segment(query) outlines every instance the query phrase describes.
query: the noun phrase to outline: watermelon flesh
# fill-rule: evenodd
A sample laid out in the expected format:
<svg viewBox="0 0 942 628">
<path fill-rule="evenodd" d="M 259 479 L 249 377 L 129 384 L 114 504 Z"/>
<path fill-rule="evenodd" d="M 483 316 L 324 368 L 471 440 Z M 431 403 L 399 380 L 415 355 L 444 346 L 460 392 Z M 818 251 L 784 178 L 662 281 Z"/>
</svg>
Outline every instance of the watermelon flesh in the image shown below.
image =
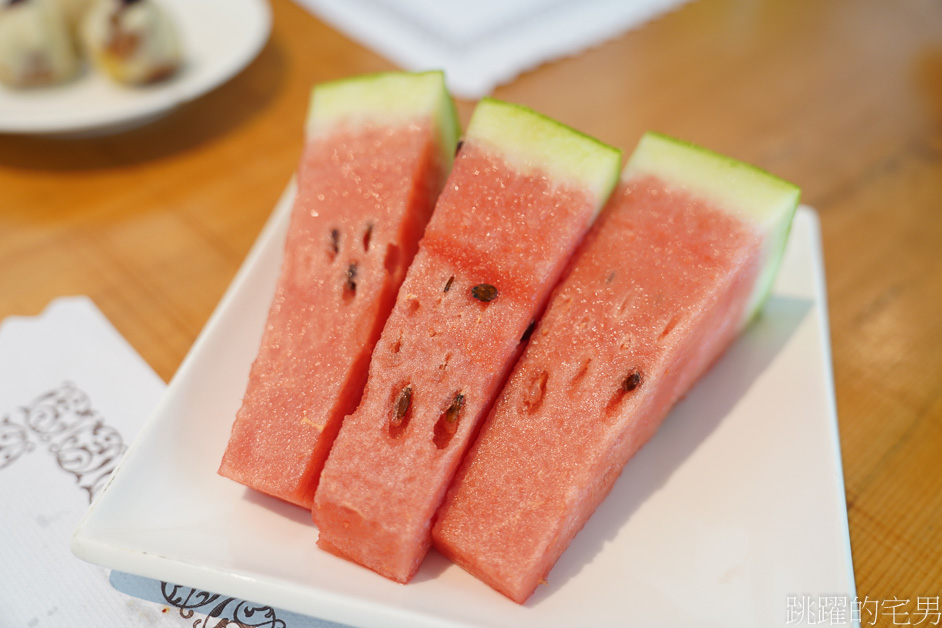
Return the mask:
<svg viewBox="0 0 942 628">
<path fill-rule="evenodd" d="M 457 132 L 454 114 L 440 73 L 417 74 L 389 73 L 317 86 L 313 94 L 306 146 L 297 173 L 298 190 L 291 217 L 282 267 L 257 358 L 252 366 L 243 403 L 237 415 L 219 473 L 252 488 L 310 509 L 321 468 L 344 416 L 354 410 L 362 392 L 371 353 L 413 256 L 453 158 Z"/>
<path fill-rule="evenodd" d="M 758 308 L 772 281 L 798 197 L 797 189 L 762 172 L 653 133 L 645 137 L 625 169 L 623 179 L 558 289 L 448 492 L 433 531 L 434 545 L 446 556 L 518 604 L 526 601 L 609 491 L 628 459 L 652 436 L 673 405 L 726 348 Z"/>
<path fill-rule="evenodd" d="M 617 151 L 520 107 L 485 98 L 476 108 L 451 174 L 372 357 L 368 382 L 357 412 L 346 418 L 325 466 L 312 513 L 319 530 L 318 546 L 361 564 L 395 581 L 406 582 L 412 577 L 429 548 L 431 521 L 481 416 L 485 415 L 520 349 L 522 339 L 616 181 L 621 157 Z"/>
</svg>

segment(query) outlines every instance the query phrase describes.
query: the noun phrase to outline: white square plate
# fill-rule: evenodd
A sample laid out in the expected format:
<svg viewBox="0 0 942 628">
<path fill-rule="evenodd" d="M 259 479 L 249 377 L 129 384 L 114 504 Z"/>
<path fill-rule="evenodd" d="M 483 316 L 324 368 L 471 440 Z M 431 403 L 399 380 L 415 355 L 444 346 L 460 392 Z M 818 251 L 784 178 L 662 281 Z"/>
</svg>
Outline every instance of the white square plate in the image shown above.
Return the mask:
<svg viewBox="0 0 942 628">
<path fill-rule="evenodd" d="M 855 596 L 832 382 L 823 273 L 817 219 L 808 207 L 799 210 L 775 290 L 764 312 L 674 410 L 652 441 L 628 464 L 613 491 L 550 574 L 549 581 L 522 607 L 503 597 L 433 552 L 409 585 L 399 585 L 316 548 L 317 532 L 306 511 L 249 490 L 216 474 L 261 335 L 279 267 L 294 187 L 290 185 L 233 283 L 171 383 L 165 397 L 74 534 L 72 549 L 81 558 L 126 572 L 239 597 L 296 612 L 359 626 L 697 626 L 784 626 L 788 599 L 805 595 Z"/>
</svg>

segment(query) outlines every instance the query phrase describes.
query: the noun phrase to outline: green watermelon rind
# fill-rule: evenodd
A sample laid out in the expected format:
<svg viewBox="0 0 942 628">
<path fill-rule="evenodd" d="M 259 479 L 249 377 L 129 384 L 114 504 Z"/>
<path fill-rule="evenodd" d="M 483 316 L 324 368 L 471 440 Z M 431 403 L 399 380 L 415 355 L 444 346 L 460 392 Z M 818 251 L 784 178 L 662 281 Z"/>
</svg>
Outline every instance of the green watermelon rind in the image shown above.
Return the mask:
<svg viewBox="0 0 942 628">
<path fill-rule="evenodd" d="M 478 142 L 499 153 L 508 165 L 523 173 L 542 171 L 553 181 L 563 182 L 589 191 L 595 203 L 597 214 L 618 182 L 621 166 L 622 151 L 524 106 L 487 97 L 480 100 L 473 113 L 465 134 L 465 142 Z"/>
<path fill-rule="evenodd" d="M 760 312 L 771 291 L 785 248 L 793 219 L 799 203 L 800 191 L 798 187 L 759 168 L 709 150 L 692 143 L 654 132 L 649 132 L 644 135 L 626 164 L 623 174 L 623 179 L 639 176 L 652 175 L 670 184 L 679 186 L 695 196 L 706 199 L 710 204 L 752 224 L 763 240 L 762 265 L 744 312 L 741 324 L 746 325 Z"/>
<path fill-rule="evenodd" d="M 306 134 L 309 138 L 324 132 L 328 132 L 343 124 L 367 124 L 390 125 L 402 124 L 429 115 L 433 117 L 445 165 L 449 170 L 453 161 L 460 129 L 456 108 L 445 84 L 444 73 L 440 71 L 416 72 L 387 72 L 368 74 L 318 84 L 312 90 L 306 123 Z"/>
</svg>

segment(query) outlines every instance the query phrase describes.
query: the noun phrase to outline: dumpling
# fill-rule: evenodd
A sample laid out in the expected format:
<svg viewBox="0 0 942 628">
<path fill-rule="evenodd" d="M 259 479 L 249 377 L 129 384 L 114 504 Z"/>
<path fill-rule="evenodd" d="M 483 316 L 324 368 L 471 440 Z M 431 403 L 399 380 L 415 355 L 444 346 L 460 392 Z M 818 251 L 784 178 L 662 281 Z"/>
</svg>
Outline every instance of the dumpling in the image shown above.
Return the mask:
<svg viewBox="0 0 942 628">
<path fill-rule="evenodd" d="M 131 84 L 144 84 L 158 81 L 175 73 L 180 65 L 182 56 L 179 38 L 175 25 L 168 14 L 154 0 L 96 0 L 83 18 L 81 26 L 81 39 L 91 61 L 103 71 L 119 82 Z"/>
<path fill-rule="evenodd" d="M 48 0 L 14 0 L 7 2 L 0 1 L 0 81 L 14 87 L 23 87 L 56 84 L 71 78 L 80 66 L 69 32 L 66 19 L 58 6 Z"/>
</svg>

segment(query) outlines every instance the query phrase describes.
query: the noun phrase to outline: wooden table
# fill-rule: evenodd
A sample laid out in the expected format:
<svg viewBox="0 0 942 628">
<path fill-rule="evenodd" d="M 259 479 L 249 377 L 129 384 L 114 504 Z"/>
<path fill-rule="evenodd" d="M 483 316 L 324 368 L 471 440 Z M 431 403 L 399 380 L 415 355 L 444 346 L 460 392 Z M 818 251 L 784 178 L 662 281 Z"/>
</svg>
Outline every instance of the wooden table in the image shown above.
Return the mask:
<svg viewBox="0 0 942 628">
<path fill-rule="evenodd" d="M 936 0 L 822 0 L 818 2 L 696 0 L 684 8 L 578 56 L 541 67 L 496 90 L 496 96 L 530 106 L 628 150 L 646 129 L 657 129 L 751 162 L 802 186 L 803 200 L 819 209 L 823 231 L 837 401 L 853 555 L 859 596 L 874 600 L 907 599 L 913 612 L 918 598 L 942 595 L 942 228 L 942 9 Z M 274 0 L 275 32 L 257 60 L 226 85 L 149 126 L 120 135 L 88 140 L 60 140 L 0 135 L 0 316 L 38 314 L 53 297 L 70 294 L 88 294 L 134 347 L 166 379 L 170 379 L 227 286 L 290 177 L 299 156 L 308 91 L 314 82 L 392 67 L 390 63 L 335 32 L 287 0 Z M 461 102 L 458 107 L 465 123 L 474 103 Z"/>
</svg>

